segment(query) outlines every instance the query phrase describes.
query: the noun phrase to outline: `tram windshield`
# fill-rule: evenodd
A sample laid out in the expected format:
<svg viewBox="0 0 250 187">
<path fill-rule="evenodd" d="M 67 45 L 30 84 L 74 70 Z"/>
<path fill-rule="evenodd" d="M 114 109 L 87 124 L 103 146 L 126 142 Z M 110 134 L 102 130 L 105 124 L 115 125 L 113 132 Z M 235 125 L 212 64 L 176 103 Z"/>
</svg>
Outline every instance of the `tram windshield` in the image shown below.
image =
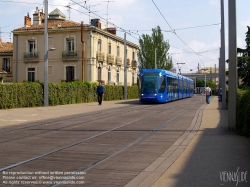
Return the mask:
<svg viewBox="0 0 250 187">
<path fill-rule="evenodd" d="M 145 73 L 142 78 L 141 88 L 142 92 L 152 93 L 156 93 L 157 92 L 158 84 L 158 73 Z"/>
</svg>

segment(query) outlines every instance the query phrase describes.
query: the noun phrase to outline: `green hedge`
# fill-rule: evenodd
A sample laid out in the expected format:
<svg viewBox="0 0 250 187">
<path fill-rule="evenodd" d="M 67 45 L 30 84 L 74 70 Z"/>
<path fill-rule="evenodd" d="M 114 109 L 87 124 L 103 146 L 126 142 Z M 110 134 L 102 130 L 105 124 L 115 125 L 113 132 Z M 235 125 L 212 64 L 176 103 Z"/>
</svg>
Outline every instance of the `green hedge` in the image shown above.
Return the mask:
<svg viewBox="0 0 250 187">
<path fill-rule="evenodd" d="M 43 104 L 43 90 L 42 86 L 38 83 L 9 83 L 7 84 L 0 84 L 0 107 L 1 109 L 14 108 L 27 107 L 42 106 Z"/>
<path fill-rule="evenodd" d="M 250 117 L 249 113 L 250 109 L 250 90 L 238 90 L 238 94 L 237 111 L 237 119 L 236 132 L 241 135 L 245 136 L 250 137 Z"/>
<path fill-rule="evenodd" d="M 44 102 L 43 83 L 35 83 L 31 82 L 29 83 L 8 83 L 0 84 L 0 109 L 18 108 L 27 107 L 33 107 L 44 106 Z M 98 84 L 97 83 L 81 82 L 65 82 L 61 83 L 48 83 L 49 91 L 49 104 L 50 106 L 80 103 L 97 102 L 96 88 Z M 122 100 L 124 97 L 124 90 L 123 86 L 104 85 L 105 90 L 104 99 L 105 101 L 118 100 Z M 127 86 L 127 99 L 138 99 L 138 86 Z"/>
</svg>

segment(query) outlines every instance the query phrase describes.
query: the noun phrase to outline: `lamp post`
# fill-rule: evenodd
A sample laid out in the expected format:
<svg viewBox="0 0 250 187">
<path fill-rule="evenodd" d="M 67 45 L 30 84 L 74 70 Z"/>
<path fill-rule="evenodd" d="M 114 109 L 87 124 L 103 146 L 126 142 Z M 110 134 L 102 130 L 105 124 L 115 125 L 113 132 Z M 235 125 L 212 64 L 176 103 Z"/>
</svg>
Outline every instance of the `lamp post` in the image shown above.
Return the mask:
<svg viewBox="0 0 250 187">
<path fill-rule="evenodd" d="M 47 32 L 48 28 L 47 29 L 48 25 L 48 23 L 47 25 L 48 19 L 48 0 L 44 0 L 44 8 L 45 12 L 44 21 L 44 106 L 48 106 L 48 30 Z"/>
<path fill-rule="evenodd" d="M 44 17 L 44 106 L 48 106 L 49 105 L 48 92 L 48 51 L 51 51 L 55 50 L 55 48 L 51 48 L 48 50 L 48 0 L 45 0 L 44 3 L 45 16 Z"/>
</svg>

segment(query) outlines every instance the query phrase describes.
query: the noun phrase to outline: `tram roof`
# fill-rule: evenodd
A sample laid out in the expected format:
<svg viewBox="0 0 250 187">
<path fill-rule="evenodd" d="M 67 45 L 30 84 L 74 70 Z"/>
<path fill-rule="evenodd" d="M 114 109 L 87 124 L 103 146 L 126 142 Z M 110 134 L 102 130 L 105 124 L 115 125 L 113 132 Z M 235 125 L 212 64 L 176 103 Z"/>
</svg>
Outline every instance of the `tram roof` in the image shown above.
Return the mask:
<svg viewBox="0 0 250 187">
<path fill-rule="evenodd" d="M 164 75 L 168 75 L 168 76 L 177 78 L 178 75 L 175 73 L 162 69 L 142 69 L 140 73 L 140 75 L 146 73 L 156 73 Z"/>
<path fill-rule="evenodd" d="M 144 74 L 145 73 L 156 73 L 169 76 L 169 77 L 178 78 L 176 77 L 181 78 L 187 80 L 193 81 L 193 80 L 189 78 L 182 75 L 178 74 L 162 69 L 142 69 L 140 73 L 140 76 Z"/>
</svg>

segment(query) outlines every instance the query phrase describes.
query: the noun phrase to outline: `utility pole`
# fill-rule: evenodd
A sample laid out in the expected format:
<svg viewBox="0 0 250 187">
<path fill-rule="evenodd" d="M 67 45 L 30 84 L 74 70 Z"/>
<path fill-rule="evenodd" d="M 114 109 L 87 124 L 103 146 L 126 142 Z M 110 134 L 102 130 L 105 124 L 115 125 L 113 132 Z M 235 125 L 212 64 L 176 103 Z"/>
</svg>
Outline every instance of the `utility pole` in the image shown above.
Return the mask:
<svg viewBox="0 0 250 187">
<path fill-rule="evenodd" d="M 126 47 L 126 32 L 124 32 L 124 100 L 127 100 L 127 62 L 126 58 L 127 60 Z"/>
<path fill-rule="evenodd" d="M 155 48 L 155 69 L 157 69 L 157 48 Z"/>
<path fill-rule="evenodd" d="M 182 65 L 186 63 L 177 63 L 177 64 L 179 71 L 180 76 L 181 74 L 181 67 L 179 67 L 179 64 L 183 64 Z"/>
<path fill-rule="evenodd" d="M 97 4 L 95 5 L 89 5 L 89 23 L 91 24 L 90 16 L 91 10 L 90 12 L 90 8 L 101 4 Z M 99 12 L 97 11 L 91 11 L 94 12 Z"/>
<path fill-rule="evenodd" d="M 69 9 L 67 10 L 69 13 L 69 21 L 70 19 L 70 13 L 71 9 L 70 11 L 71 8 L 70 3 L 69 1 L 69 5 L 65 6 Z"/>
<path fill-rule="evenodd" d="M 103 2 L 107 2 L 107 29 L 108 27 L 108 18 L 109 20 L 108 15 L 108 6 L 110 2 L 116 2 L 114 1 L 101 1 Z"/>
<path fill-rule="evenodd" d="M 236 0 L 231 0 L 229 1 L 228 2 L 228 11 L 229 19 L 228 17 L 229 23 L 229 61 L 229 89 L 228 96 L 229 94 L 228 103 L 228 128 L 231 129 L 235 129 L 236 125 L 236 113 L 237 107 L 236 109 L 237 101 L 237 79 L 238 81 L 237 74 L 237 43 L 236 16 Z M 223 100 L 223 95 L 222 98 Z"/>
<path fill-rule="evenodd" d="M 49 105 L 48 98 L 48 0 L 44 0 L 44 8 L 45 12 L 44 19 L 44 106 L 48 106 Z"/>
<path fill-rule="evenodd" d="M 217 87 L 216 86 L 216 74 L 217 76 L 216 69 L 216 64 L 214 64 L 215 66 L 214 75 L 214 79 L 215 89 L 215 91 Z"/>
<path fill-rule="evenodd" d="M 225 65 L 225 34 L 224 17 L 224 0 L 221 0 L 221 43 L 220 54 L 219 71 L 219 78 L 220 86 L 222 89 L 222 109 L 226 109 L 226 83 L 225 76 L 226 78 Z"/>
</svg>

